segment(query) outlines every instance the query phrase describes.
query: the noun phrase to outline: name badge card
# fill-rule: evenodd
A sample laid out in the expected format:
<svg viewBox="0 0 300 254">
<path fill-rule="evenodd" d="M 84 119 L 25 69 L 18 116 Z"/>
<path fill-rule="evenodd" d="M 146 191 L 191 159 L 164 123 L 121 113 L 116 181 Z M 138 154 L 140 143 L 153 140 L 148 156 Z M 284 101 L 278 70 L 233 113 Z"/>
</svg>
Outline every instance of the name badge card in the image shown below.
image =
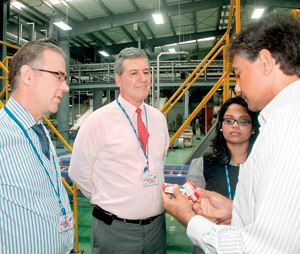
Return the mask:
<svg viewBox="0 0 300 254">
<path fill-rule="evenodd" d="M 144 173 L 142 176 L 142 180 L 144 188 L 145 187 L 150 186 L 157 185 L 159 184 L 157 172 L 153 172 L 155 173 Z"/>
<path fill-rule="evenodd" d="M 70 212 L 65 215 L 59 216 L 59 225 L 58 230 L 59 228 L 59 232 L 63 232 L 69 230 L 73 228 L 74 224 L 73 212 Z"/>
</svg>

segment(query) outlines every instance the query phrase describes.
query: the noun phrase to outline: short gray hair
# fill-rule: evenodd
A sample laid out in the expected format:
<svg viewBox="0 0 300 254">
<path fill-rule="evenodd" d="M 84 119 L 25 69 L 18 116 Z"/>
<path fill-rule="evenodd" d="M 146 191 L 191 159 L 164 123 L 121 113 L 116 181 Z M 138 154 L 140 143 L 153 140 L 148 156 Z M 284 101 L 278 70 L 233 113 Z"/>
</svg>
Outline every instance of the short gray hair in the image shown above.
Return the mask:
<svg viewBox="0 0 300 254">
<path fill-rule="evenodd" d="M 43 53 L 44 51 L 49 50 L 59 53 L 65 59 L 65 55 L 61 48 L 49 42 L 34 41 L 30 41 L 21 47 L 13 57 L 9 67 L 9 83 L 11 87 L 12 92 L 16 89 L 18 85 L 18 81 L 20 74 L 20 70 L 23 65 L 27 65 L 31 67 L 39 67 L 36 65 L 41 65 L 44 61 Z"/>
<path fill-rule="evenodd" d="M 115 61 L 114 66 L 114 72 L 117 74 L 122 75 L 123 71 L 123 63 L 124 59 L 144 58 L 146 59 L 150 67 L 149 59 L 144 50 L 133 47 L 129 47 L 122 50 L 118 55 Z"/>
</svg>

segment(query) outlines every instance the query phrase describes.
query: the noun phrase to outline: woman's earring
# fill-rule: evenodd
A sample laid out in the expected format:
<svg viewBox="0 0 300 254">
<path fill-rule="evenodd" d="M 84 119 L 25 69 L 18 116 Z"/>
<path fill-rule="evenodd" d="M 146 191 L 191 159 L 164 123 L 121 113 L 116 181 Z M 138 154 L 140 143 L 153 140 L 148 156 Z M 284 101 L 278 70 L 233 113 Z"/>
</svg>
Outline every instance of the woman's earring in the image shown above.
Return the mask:
<svg viewBox="0 0 300 254">
<path fill-rule="evenodd" d="M 220 130 L 222 133 L 222 128 Z"/>
<path fill-rule="evenodd" d="M 254 134 L 256 132 L 254 131 L 253 130 L 251 134 Z"/>
</svg>

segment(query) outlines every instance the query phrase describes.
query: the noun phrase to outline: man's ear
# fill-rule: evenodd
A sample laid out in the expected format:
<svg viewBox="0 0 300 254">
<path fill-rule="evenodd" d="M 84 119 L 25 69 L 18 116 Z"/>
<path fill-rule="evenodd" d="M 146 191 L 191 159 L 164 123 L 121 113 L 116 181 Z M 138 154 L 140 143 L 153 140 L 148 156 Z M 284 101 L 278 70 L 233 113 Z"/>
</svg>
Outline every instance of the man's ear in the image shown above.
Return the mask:
<svg viewBox="0 0 300 254">
<path fill-rule="evenodd" d="M 121 87 L 120 79 L 120 75 L 116 73 L 115 74 L 115 82 L 118 87 Z"/>
<path fill-rule="evenodd" d="M 27 86 L 31 85 L 33 78 L 34 72 L 31 68 L 31 67 L 27 65 L 23 65 L 20 70 L 20 79 L 21 83 L 22 83 Z"/>
<path fill-rule="evenodd" d="M 271 73 L 276 63 L 275 59 L 274 59 L 269 51 L 265 49 L 262 49 L 259 54 L 259 58 L 261 65 L 262 70 L 264 74 L 264 75 L 269 76 Z"/>
</svg>

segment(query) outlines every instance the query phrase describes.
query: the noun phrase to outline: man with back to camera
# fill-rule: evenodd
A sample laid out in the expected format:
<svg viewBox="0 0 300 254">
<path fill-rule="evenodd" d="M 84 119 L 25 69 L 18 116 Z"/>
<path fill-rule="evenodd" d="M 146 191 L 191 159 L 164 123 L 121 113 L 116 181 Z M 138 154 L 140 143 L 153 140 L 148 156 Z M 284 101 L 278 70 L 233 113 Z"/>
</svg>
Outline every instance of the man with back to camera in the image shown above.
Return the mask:
<svg viewBox="0 0 300 254">
<path fill-rule="evenodd" d="M 300 253 L 300 228 L 300 204 L 297 199 L 300 195 L 299 183 L 300 179 L 300 158 L 299 154 L 300 122 L 300 27 L 298 22 L 292 17 L 277 15 L 271 15 L 249 26 L 234 37 L 229 46 L 228 52 L 234 73 L 239 79 L 235 89 L 237 93 L 241 93 L 252 111 L 259 111 L 260 133 L 246 162 L 241 166 L 236 193 L 233 203 L 229 200 L 213 192 L 198 190 L 202 196 L 193 207 L 184 199 L 176 187 L 173 199 L 162 193 L 165 209 L 187 227 L 187 233 L 192 242 L 204 249 L 206 253 Z M 216 225 L 202 216 L 196 216 L 196 213 L 206 216 L 215 218 L 217 223 L 232 216 L 232 222 L 231 226 Z"/>
<path fill-rule="evenodd" d="M 0 254 L 29 253 L 57 254 L 68 253 L 72 250 L 74 243 L 73 217 L 69 202 L 67 193 L 62 183 L 59 165 L 54 147 L 48 133 L 42 123 L 43 115 L 56 112 L 64 92 L 69 90 L 65 68 L 64 53 L 60 48 L 50 43 L 33 41 L 26 44 L 14 55 L 9 67 L 9 81 L 11 88 L 11 96 L 4 108 L 0 110 L 0 250 Z"/>
<path fill-rule="evenodd" d="M 114 68 L 116 84 L 121 90 L 118 99 L 92 113 L 85 121 L 81 127 L 75 141 L 69 172 L 69 176 L 78 186 L 85 196 L 92 199 L 90 203 L 94 204 L 92 231 L 92 253 L 133 254 L 131 253 L 159 254 L 166 253 L 166 238 L 165 217 L 160 192 L 164 178 L 163 172 L 165 159 L 169 145 L 169 139 L 166 120 L 164 116 L 159 110 L 144 103 L 150 91 L 151 77 L 149 62 L 148 58 L 144 51 L 136 48 L 124 48 L 116 59 Z"/>
</svg>

